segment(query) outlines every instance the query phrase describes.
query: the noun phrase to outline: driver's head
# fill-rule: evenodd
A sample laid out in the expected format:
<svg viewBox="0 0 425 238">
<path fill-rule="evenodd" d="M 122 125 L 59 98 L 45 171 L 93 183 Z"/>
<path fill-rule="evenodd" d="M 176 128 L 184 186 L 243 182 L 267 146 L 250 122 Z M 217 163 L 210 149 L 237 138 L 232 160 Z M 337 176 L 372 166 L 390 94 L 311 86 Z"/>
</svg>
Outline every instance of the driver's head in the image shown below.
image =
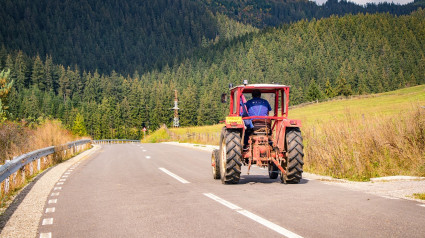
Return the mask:
<svg viewBox="0 0 425 238">
<path fill-rule="evenodd" d="M 261 93 L 260 90 L 256 89 L 252 91 L 252 97 L 255 98 L 260 98 L 261 97 Z"/>
</svg>

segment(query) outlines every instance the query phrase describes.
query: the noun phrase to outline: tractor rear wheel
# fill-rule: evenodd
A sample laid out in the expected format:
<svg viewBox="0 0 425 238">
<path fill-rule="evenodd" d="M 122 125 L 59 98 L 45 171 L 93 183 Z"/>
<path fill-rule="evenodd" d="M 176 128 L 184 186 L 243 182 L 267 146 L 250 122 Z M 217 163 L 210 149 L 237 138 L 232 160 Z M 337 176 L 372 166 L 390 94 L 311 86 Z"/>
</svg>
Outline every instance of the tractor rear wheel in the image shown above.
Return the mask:
<svg viewBox="0 0 425 238">
<path fill-rule="evenodd" d="M 242 159 L 241 161 L 242 156 L 241 151 L 242 151 L 241 138 L 239 131 L 233 131 L 223 130 L 222 135 L 220 149 L 220 174 L 221 180 L 223 184 L 237 184 L 240 179 L 241 168 L 242 164 Z"/>
<path fill-rule="evenodd" d="M 216 149 L 212 151 L 211 161 L 212 169 L 213 178 L 216 179 L 220 179 L 220 169 L 219 164 L 220 162 L 219 157 L 220 159 L 220 154 L 218 149 Z"/>
<path fill-rule="evenodd" d="M 303 150 L 303 142 L 300 129 L 298 128 L 286 128 L 286 144 L 287 158 L 286 162 L 283 166 L 286 172 L 286 175 L 281 174 L 281 179 L 283 183 L 299 183 L 302 177 L 303 167 L 304 164 L 303 159 L 304 155 Z"/>
<path fill-rule="evenodd" d="M 279 170 L 277 166 L 272 162 L 268 165 L 268 171 L 270 180 L 271 179 L 275 179 L 277 178 L 279 174 Z"/>
</svg>

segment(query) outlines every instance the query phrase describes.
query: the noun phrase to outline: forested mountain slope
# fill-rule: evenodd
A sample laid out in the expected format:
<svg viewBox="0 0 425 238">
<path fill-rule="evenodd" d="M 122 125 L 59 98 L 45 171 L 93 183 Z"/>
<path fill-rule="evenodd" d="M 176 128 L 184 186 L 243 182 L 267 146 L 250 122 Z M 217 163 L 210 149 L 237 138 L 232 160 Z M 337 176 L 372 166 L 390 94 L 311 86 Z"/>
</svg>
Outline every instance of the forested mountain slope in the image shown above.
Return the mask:
<svg viewBox="0 0 425 238">
<path fill-rule="evenodd" d="M 1 0 L 0 7 L 0 46 L 4 45 L 7 50 L 21 50 L 25 54 L 35 58 L 37 54 L 44 58 L 48 54 L 56 63 L 75 68 L 76 64 L 80 70 L 93 71 L 97 70 L 101 73 L 110 74 L 113 70 L 124 75 L 130 75 L 135 71 L 142 73 L 155 69 L 162 69 L 163 66 L 181 62 L 184 58 L 192 56 L 193 51 L 214 41 L 229 37 L 223 35 L 223 26 L 239 26 L 226 29 L 225 34 L 237 35 L 254 30 L 216 14 L 217 11 L 240 22 L 251 23 L 259 27 L 274 26 L 303 19 L 319 18 L 337 14 L 342 15 L 348 13 L 388 11 L 395 14 L 407 14 L 419 6 L 411 4 L 403 6 L 384 4 L 376 6 L 372 4 L 366 8 L 343 1 L 331 0 L 323 6 L 317 6 L 314 2 L 294 0 L 250 0 L 246 1 L 214 0 L 203 1 L 193 0 L 124 0 L 120 1 L 108 0 L 83 0 L 73 1 L 51 0 Z"/>
<path fill-rule="evenodd" d="M 386 12 L 397 15 L 409 14 L 420 6 L 424 7 L 425 3 L 421 0 L 417 0 L 409 4 L 403 5 L 399 5 L 391 3 L 369 4 L 365 6 L 361 6 L 345 0 L 340 1 L 336 0 L 329 0 L 323 5 L 319 6 L 315 2 L 307 0 L 202 0 L 203 3 L 213 10 L 227 15 L 232 18 L 244 23 L 248 23 L 258 27 L 273 26 L 277 26 L 283 23 L 288 23 L 297 21 L 303 19 L 310 19 L 314 18 L 318 19 L 335 15 L 341 16 L 349 13 L 353 14 L 360 13 L 371 13 Z"/>
<path fill-rule="evenodd" d="M 147 1 L 127 0 L 120 1 L 108 0 L 80 0 L 76 1 L 46 0 L 33 1 L 29 0 L 2 0 L 0 6 L 0 46 L 4 45 L 8 50 L 21 50 L 30 57 L 38 54 L 43 57 L 49 55 L 53 57 L 57 63 L 67 66 L 77 65 L 81 69 L 109 73 L 113 70 L 125 74 L 131 74 L 135 71 L 143 72 L 169 64 L 191 55 L 192 51 L 203 43 L 213 40 L 220 34 L 219 24 L 215 16 L 203 6 L 196 1 L 190 0 L 151 0 Z"/>
<path fill-rule="evenodd" d="M 59 118 L 70 127 L 82 121 L 75 121 L 76 115 L 81 114 L 88 132 L 95 138 L 139 138 L 143 124 L 153 130 L 163 123 L 172 124 L 174 88 L 179 92 L 181 126 L 215 124 L 224 117 L 227 105 L 219 103 L 221 93 L 227 91 L 228 83 L 240 84 L 246 78 L 252 83 L 279 83 L 291 85 L 291 105 L 308 101 L 341 95 L 347 95 L 386 91 L 425 83 L 425 10 L 419 10 L 410 15 L 397 17 L 389 14 L 362 14 L 308 21 L 302 21 L 275 29 L 270 28 L 258 33 L 253 33 L 227 41 L 221 41 L 197 53 L 200 57 L 191 57 L 172 67 L 165 67 L 161 71 L 155 70 L 141 75 L 123 76 L 116 73 L 102 75 L 96 72 L 84 72 L 52 64 L 52 59 L 28 58 L 21 52 L 8 54 L 2 51 L 0 62 L 12 71 L 16 86 L 10 97 L 10 118 L 17 119 L 35 120 L 39 117 L 50 117 Z"/>
</svg>

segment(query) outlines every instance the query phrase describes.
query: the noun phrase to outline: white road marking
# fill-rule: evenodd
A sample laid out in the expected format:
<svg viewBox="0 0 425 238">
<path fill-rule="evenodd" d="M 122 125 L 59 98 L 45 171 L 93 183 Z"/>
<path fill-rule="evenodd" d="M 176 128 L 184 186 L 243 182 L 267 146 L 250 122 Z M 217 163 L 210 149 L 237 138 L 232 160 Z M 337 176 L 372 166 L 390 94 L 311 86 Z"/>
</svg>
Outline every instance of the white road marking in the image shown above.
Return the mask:
<svg viewBox="0 0 425 238">
<path fill-rule="evenodd" d="M 57 199 L 52 199 L 48 201 L 48 204 L 56 204 L 57 203 Z"/>
<path fill-rule="evenodd" d="M 275 231 L 280 234 L 289 238 L 302 238 L 302 237 L 286 229 L 267 220 L 250 212 L 246 210 L 239 210 L 237 212 L 269 228 Z"/>
<path fill-rule="evenodd" d="M 146 152 L 148 150 L 143 150 L 141 151 Z"/>
<path fill-rule="evenodd" d="M 67 175 L 70 175 L 72 173 L 69 172 L 67 172 L 63 174 Z"/>
<path fill-rule="evenodd" d="M 67 175 L 63 175 L 62 178 L 66 178 L 70 176 Z"/>
<path fill-rule="evenodd" d="M 57 185 L 63 185 L 65 183 L 61 182 L 58 182 Z"/>
<path fill-rule="evenodd" d="M 52 196 L 59 196 L 59 192 L 55 192 L 50 195 Z"/>
<path fill-rule="evenodd" d="M 222 204 L 231 209 L 236 211 L 240 214 L 245 216 L 253 220 L 282 235 L 289 238 L 301 238 L 303 237 L 286 229 L 255 214 L 243 209 L 238 206 L 223 199 L 211 193 L 202 193 L 206 196 Z"/>
<path fill-rule="evenodd" d="M 52 225 L 53 223 L 53 218 L 45 218 L 44 220 L 43 218 L 42 225 Z"/>
<path fill-rule="evenodd" d="M 185 183 L 190 183 L 190 182 L 180 177 L 164 168 L 159 168 L 160 170 L 174 178 L 182 183 L 187 184 Z"/>
<path fill-rule="evenodd" d="M 387 196 L 380 196 L 387 199 L 395 200 L 399 200 L 400 198 L 393 197 Z"/>
<path fill-rule="evenodd" d="M 151 159 L 151 157 L 149 156 L 144 157 L 147 159 Z"/>
<path fill-rule="evenodd" d="M 48 233 L 40 233 L 40 238 L 52 238 L 52 233 L 50 232 Z"/>
<path fill-rule="evenodd" d="M 55 211 L 55 207 L 51 207 L 53 208 L 47 208 L 45 212 L 46 213 L 54 213 Z"/>
<path fill-rule="evenodd" d="M 243 209 L 234 204 L 220 198 L 211 193 L 204 193 L 202 194 L 216 201 L 229 208 L 233 210 L 238 210 Z"/>
<path fill-rule="evenodd" d="M 61 187 L 54 187 L 54 190 L 61 190 L 63 188 Z"/>
<path fill-rule="evenodd" d="M 418 206 L 425 207 L 425 204 L 417 204 Z"/>
<path fill-rule="evenodd" d="M 65 180 L 67 179 L 61 179 L 58 181 L 63 182 L 67 181 Z"/>
</svg>

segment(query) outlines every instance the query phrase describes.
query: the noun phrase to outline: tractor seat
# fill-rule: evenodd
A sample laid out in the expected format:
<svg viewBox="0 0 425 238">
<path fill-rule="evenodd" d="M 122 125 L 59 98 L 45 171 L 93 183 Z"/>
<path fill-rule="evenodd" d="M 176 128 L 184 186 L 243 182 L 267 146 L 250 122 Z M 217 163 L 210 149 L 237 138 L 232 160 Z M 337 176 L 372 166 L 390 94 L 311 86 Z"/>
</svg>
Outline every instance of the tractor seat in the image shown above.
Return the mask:
<svg viewBox="0 0 425 238">
<path fill-rule="evenodd" d="M 267 132 L 268 135 L 271 135 L 271 119 L 253 119 L 252 121 L 254 128 L 253 127 L 254 134 L 263 134 Z"/>
</svg>

